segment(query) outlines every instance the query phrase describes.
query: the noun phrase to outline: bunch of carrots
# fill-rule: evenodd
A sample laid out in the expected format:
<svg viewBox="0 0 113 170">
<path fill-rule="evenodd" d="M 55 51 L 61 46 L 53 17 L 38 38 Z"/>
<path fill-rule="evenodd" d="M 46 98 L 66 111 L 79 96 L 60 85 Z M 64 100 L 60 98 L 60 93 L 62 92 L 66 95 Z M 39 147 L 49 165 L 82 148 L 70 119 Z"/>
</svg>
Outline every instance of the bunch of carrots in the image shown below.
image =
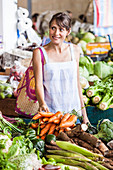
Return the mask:
<svg viewBox="0 0 113 170">
<path fill-rule="evenodd" d="M 76 120 L 77 122 L 77 117 L 76 115 L 72 115 L 69 113 L 64 114 L 60 111 L 56 112 L 55 114 L 51 112 L 38 112 L 38 114 L 37 114 L 31 119 L 36 120 L 38 121 L 35 123 L 31 123 L 31 128 L 36 129 L 38 129 L 37 138 L 45 139 L 45 136 L 48 134 L 53 134 L 57 136 L 61 132 L 71 130 L 75 125 Z"/>
</svg>

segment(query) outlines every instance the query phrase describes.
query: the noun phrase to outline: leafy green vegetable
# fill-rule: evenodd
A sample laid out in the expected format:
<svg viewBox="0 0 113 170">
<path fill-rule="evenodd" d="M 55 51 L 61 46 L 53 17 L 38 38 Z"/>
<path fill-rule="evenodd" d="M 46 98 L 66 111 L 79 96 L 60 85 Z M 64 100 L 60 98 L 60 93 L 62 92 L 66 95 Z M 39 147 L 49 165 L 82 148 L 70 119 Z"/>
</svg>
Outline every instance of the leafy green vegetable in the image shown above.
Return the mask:
<svg viewBox="0 0 113 170">
<path fill-rule="evenodd" d="M 18 155 L 20 149 L 18 145 L 16 144 L 12 145 L 11 146 L 9 149 L 9 150 L 7 154 L 8 159 L 9 158 L 13 156 Z"/>
<path fill-rule="evenodd" d="M 30 139 L 31 141 L 35 139 L 36 139 L 36 131 L 33 129 L 28 128 L 28 129 L 23 132 L 23 135 L 25 135 L 25 137 Z"/>
<path fill-rule="evenodd" d="M 19 149 L 19 154 L 23 154 L 30 153 L 32 150 L 33 152 L 33 145 L 29 138 L 25 138 L 24 136 L 20 136 L 13 138 L 13 143 L 11 144 L 15 146 L 15 144 L 18 145 Z"/>
<path fill-rule="evenodd" d="M 18 128 L 14 125 L 8 121 L 3 117 L 1 113 L 0 114 L 0 119 L 2 123 L 10 127 L 13 131 L 23 133 L 23 130 L 22 130 Z"/>
<path fill-rule="evenodd" d="M 95 42 L 95 38 L 94 34 L 93 34 L 90 32 L 86 32 L 83 37 L 82 40 L 86 41 L 86 43 L 93 42 Z"/>
<path fill-rule="evenodd" d="M 86 54 L 86 47 L 87 43 L 83 40 L 80 40 L 79 43 L 84 53 Z"/>
<path fill-rule="evenodd" d="M 95 36 L 95 42 L 106 42 L 106 38 L 101 36 L 97 36 L 96 38 Z"/>
<path fill-rule="evenodd" d="M 10 160 L 8 160 L 7 153 L 2 152 L 1 148 L 0 151 L 0 169 L 3 170 L 16 170 L 17 168 L 15 164 L 15 163 L 10 162 Z"/>
<path fill-rule="evenodd" d="M 108 76 L 113 74 L 113 68 L 103 61 L 96 61 L 94 65 L 94 74 L 98 76 L 98 77 L 102 79 L 107 77 Z"/>
<path fill-rule="evenodd" d="M 87 69 L 90 75 L 93 74 L 94 74 L 94 67 L 93 60 L 88 57 L 89 56 L 83 56 L 85 57 L 80 57 L 79 64 L 81 66 L 85 66 Z"/>
<path fill-rule="evenodd" d="M 37 169 L 41 168 L 41 162 L 37 159 L 37 155 L 35 153 L 31 153 L 29 154 L 25 154 L 12 157 L 9 159 L 10 162 L 16 165 L 17 169 L 18 170 L 29 170 L 27 169 L 31 170 L 37 168 Z"/>
<path fill-rule="evenodd" d="M 89 73 L 86 67 L 84 66 L 79 66 L 79 73 L 81 77 L 85 77 L 87 80 L 89 76 Z"/>
<path fill-rule="evenodd" d="M 99 121 L 100 125 L 96 125 L 100 127 L 99 128 L 98 133 L 94 135 L 95 137 L 99 138 L 103 141 L 105 142 L 109 142 L 109 141 L 113 140 L 113 122 L 111 122 L 110 120 L 106 120 L 101 123 Z"/>
</svg>

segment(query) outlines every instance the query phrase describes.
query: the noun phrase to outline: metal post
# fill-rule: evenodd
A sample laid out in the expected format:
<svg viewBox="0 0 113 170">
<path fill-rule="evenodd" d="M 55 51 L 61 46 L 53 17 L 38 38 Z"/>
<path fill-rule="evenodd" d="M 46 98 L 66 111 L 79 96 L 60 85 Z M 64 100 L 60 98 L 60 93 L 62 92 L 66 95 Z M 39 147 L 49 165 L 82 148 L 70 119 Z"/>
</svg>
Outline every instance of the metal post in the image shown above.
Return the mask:
<svg viewBox="0 0 113 170">
<path fill-rule="evenodd" d="M 29 13 L 29 18 L 31 18 L 32 12 L 32 2 L 31 1 L 33 0 L 27 0 L 27 4 L 28 8 L 27 6 Z"/>
</svg>

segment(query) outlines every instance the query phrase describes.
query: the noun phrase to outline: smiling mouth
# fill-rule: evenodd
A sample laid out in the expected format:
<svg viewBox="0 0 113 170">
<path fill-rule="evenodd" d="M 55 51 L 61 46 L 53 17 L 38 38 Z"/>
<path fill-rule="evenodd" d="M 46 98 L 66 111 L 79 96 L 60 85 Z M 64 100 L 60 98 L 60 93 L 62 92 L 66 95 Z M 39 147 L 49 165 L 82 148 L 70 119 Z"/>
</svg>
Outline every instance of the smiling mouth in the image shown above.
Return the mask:
<svg viewBox="0 0 113 170">
<path fill-rule="evenodd" d="M 61 37 L 52 36 L 53 39 L 57 40 Z"/>
</svg>

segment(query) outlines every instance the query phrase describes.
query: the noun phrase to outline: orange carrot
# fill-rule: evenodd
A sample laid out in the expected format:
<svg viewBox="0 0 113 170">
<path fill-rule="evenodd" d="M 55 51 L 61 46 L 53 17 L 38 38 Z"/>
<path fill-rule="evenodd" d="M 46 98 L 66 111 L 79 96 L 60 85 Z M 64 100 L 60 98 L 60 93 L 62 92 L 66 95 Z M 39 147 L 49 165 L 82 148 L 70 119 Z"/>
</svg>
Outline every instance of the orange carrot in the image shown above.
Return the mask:
<svg viewBox="0 0 113 170">
<path fill-rule="evenodd" d="M 31 119 L 36 120 L 42 117 L 42 115 L 38 113 L 39 114 L 37 114 Z"/>
<path fill-rule="evenodd" d="M 67 131 L 71 130 L 71 128 L 69 127 L 65 127 L 64 130 Z"/>
<path fill-rule="evenodd" d="M 64 128 L 60 128 L 59 133 L 62 132 L 64 132 Z"/>
<path fill-rule="evenodd" d="M 52 123 L 49 123 L 45 125 L 45 126 L 41 131 L 40 136 L 41 136 L 45 135 L 50 128 L 51 124 Z"/>
<path fill-rule="evenodd" d="M 56 128 L 56 130 L 59 130 L 59 125 L 57 125 Z"/>
<path fill-rule="evenodd" d="M 59 118 L 60 119 L 63 115 L 63 113 L 59 111 L 55 113 L 54 116 L 51 117 L 48 122 L 53 122 L 57 119 Z"/>
<path fill-rule="evenodd" d="M 75 127 L 75 123 L 70 127 L 71 129 Z"/>
<path fill-rule="evenodd" d="M 43 118 L 40 119 L 40 124 L 44 124 Z"/>
<path fill-rule="evenodd" d="M 42 130 L 45 126 L 45 124 L 41 124 L 40 127 Z"/>
<path fill-rule="evenodd" d="M 59 131 L 55 131 L 54 134 L 56 137 L 57 137 L 59 133 L 57 132 Z"/>
<path fill-rule="evenodd" d="M 47 118 L 46 116 L 44 119 L 43 117 L 43 122 L 45 122 L 49 120 L 48 116 Z"/>
<path fill-rule="evenodd" d="M 37 134 L 36 138 L 39 139 L 40 138 Z"/>
<path fill-rule="evenodd" d="M 44 135 L 40 137 L 42 138 L 40 139 L 44 140 L 46 136 L 47 135 Z"/>
<path fill-rule="evenodd" d="M 48 134 L 53 134 L 54 131 L 56 126 L 55 124 L 51 124 L 51 126 L 49 130 Z"/>
<path fill-rule="evenodd" d="M 62 118 L 61 123 L 67 121 L 67 120 L 70 116 L 70 113 L 66 113 Z"/>
<path fill-rule="evenodd" d="M 59 124 L 61 119 L 57 118 L 59 119 L 54 120 L 55 125 L 56 124 Z"/>
<path fill-rule="evenodd" d="M 77 120 L 77 116 L 75 115 L 71 115 L 67 121 L 61 123 L 60 126 L 61 127 L 71 127 Z"/>
<path fill-rule="evenodd" d="M 39 124 L 40 123 L 31 123 L 32 128 L 37 128 Z"/>
<path fill-rule="evenodd" d="M 42 115 L 42 117 L 51 117 L 55 114 L 54 113 L 50 112 L 39 112 L 40 115 Z"/>
</svg>

